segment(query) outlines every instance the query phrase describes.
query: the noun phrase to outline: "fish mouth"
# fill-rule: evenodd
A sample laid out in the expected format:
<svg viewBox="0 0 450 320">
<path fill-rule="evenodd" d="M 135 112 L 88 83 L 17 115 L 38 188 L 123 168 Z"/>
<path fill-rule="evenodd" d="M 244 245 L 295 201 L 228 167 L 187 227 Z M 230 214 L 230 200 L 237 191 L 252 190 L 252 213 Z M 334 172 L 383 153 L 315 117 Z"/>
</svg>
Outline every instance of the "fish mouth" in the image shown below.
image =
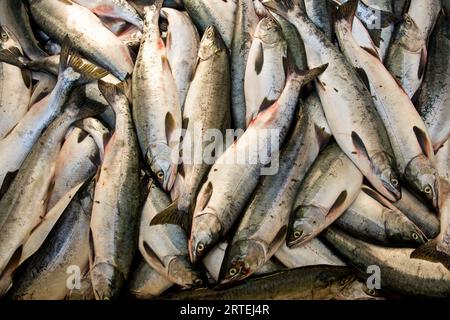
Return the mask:
<svg viewBox="0 0 450 320">
<path fill-rule="evenodd" d="M 383 186 L 386 191 L 387 192 L 383 192 L 383 193 L 389 201 L 394 202 L 396 202 L 401 199 L 401 194 L 400 183 L 398 188 L 394 187 L 396 186 L 391 185 L 393 184 L 383 182 Z"/>
</svg>

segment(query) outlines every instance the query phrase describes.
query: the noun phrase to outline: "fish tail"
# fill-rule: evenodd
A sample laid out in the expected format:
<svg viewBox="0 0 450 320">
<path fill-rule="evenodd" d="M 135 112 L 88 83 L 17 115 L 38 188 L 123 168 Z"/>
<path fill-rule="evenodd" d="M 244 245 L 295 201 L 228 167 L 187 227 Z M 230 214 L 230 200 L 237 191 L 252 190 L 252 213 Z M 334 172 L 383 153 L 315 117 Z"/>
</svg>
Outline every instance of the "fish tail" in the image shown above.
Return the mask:
<svg viewBox="0 0 450 320">
<path fill-rule="evenodd" d="M 297 0 L 271 0 L 263 2 L 265 3 L 262 4 L 269 9 L 269 10 L 274 12 L 286 18 L 287 18 L 288 12 L 292 11 L 295 13 L 299 13 L 304 14 L 305 12 L 305 6 L 303 1 Z"/>
<path fill-rule="evenodd" d="M 178 225 L 188 232 L 190 229 L 190 216 L 188 212 L 182 211 L 178 209 L 178 201 L 176 200 L 165 209 L 156 215 L 152 220 L 150 224 L 151 225 L 167 224 L 171 224 Z"/>
<path fill-rule="evenodd" d="M 0 50 L 0 61 L 9 64 L 16 66 L 20 68 L 26 68 L 27 66 L 27 62 L 28 62 L 21 52 L 19 48 L 15 47 L 11 47 L 11 48 Z"/>
<path fill-rule="evenodd" d="M 108 73 L 107 71 L 93 64 L 84 62 L 78 54 L 73 51 L 72 43 L 68 36 L 66 36 L 63 42 L 60 56 L 59 73 L 63 74 L 66 69 L 70 67 L 76 72 L 80 74 L 81 76 L 78 82 L 82 84 L 100 79 L 106 76 Z"/>
<path fill-rule="evenodd" d="M 328 66 L 328 63 L 322 65 L 311 69 L 299 71 L 295 73 L 302 78 L 303 84 L 304 85 L 310 82 L 316 78 L 326 70 Z"/>
<path fill-rule="evenodd" d="M 131 93 L 130 86 L 130 80 L 128 77 L 127 79 L 120 83 L 116 85 L 100 80 L 98 81 L 98 85 L 99 89 L 104 97 L 111 106 L 115 100 L 117 96 L 122 96 L 126 97 L 129 102 L 130 100 Z"/>
<path fill-rule="evenodd" d="M 360 0 L 350 0 L 339 6 L 338 10 L 334 12 L 334 21 L 343 21 L 347 22 L 350 26 L 351 29 L 352 27 L 353 21 L 356 13 L 359 1 Z"/>
<path fill-rule="evenodd" d="M 426 260 L 431 262 L 440 263 L 450 271 L 450 255 L 444 252 L 438 250 L 439 243 L 439 239 L 434 239 L 424 244 L 415 250 L 411 253 L 410 257 L 416 259 Z"/>
</svg>

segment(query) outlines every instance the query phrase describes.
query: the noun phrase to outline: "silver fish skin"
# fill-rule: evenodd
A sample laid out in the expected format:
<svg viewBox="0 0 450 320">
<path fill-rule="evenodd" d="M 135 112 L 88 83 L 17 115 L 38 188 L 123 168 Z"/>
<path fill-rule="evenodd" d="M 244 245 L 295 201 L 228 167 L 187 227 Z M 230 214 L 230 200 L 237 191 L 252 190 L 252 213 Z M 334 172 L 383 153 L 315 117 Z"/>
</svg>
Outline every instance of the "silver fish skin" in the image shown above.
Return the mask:
<svg viewBox="0 0 450 320">
<path fill-rule="evenodd" d="M 246 106 L 244 85 L 245 77 L 245 71 L 254 33 L 259 20 L 255 10 L 254 5 L 252 0 L 238 0 L 235 15 L 235 22 L 231 47 L 230 59 L 231 69 L 231 88 L 232 92 L 231 99 L 231 107 L 233 124 L 235 129 L 240 129 L 244 130 L 246 127 Z"/>
<path fill-rule="evenodd" d="M 254 33 L 253 40 L 249 53 L 245 73 L 244 87 L 246 106 L 246 128 L 259 112 L 278 99 L 285 85 L 285 61 L 287 57 L 287 44 L 284 38 L 281 27 L 273 17 L 266 17 L 259 22 Z"/>
<path fill-rule="evenodd" d="M 180 105 L 183 111 L 184 104 L 189 87 L 194 75 L 196 64 L 196 60 L 200 42 L 198 32 L 188 15 L 174 9 L 167 8 L 163 8 L 162 11 L 169 23 L 167 32 L 166 41 L 167 56 L 169 60 L 170 65 L 179 93 Z"/>
<path fill-rule="evenodd" d="M 110 130 L 104 125 L 102 121 L 101 121 L 96 118 L 87 118 L 82 120 L 77 124 L 86 132 L 87 132 L 94 141 L 98 149 L 99 154 L 102 161 L 104 157 L 105 148 L 108 142 L 111 135 Z M 97 104 L 93 102 L 88 98 L 87 98 L 85 104 L 86 105 L 93 104 Z M 86 97 L 88 94 L 86 91 Z M 99 104 L 102 105 L 104 104 Z"/>
<path fill-rule="evenodd" d="M 178 210 L 189 215 L 192 211 L 197 193 L 202 180 L 215 160 L 210 158 L 207 162 L 203 157 L 199 159 L 197 155 L 206 156 L 209 148 L 219 149 L 223 143 L 222 139 L 216 139 L 213 145 L 208 137 L 212 130 L 217 130 L 224 136 L 231 123 L 230 108 L 230 68 L 228 60 L 227 49 L 220 35 L 213 26 L 206 30 L 201 42 L 197 60 L 198 64 L 186 100 L 185 108 L 183 114 L 183 121 L 187 124 L 185 138 L 182 144 L 184 176 L 184 188 L 178 200 Z M 201 144 L 201 150 L 196 150 L 197 144 Z"/>
<path fill-rule="evenodd" d="M 29 106 L 32 86 L 31 82 L 31 75 L 28 71 L 23 74 L 21 70 L 15 66 L 10 65 L 6 63 L 0 63 L 0 112 L 1 116 L 0 121 L 0 139 L 2 139 L 8 134 L 27 112 Z M 13 37 L 12 33 L 5 27 L 0 26 L 0 49 L 8 49 L 12 47 L 19 47 L 19 45 Z"/>
<path fill-rule="evenodd" d="M 449 59 L 443 59 L 442 57 L 450 55 L 450 32 L 449 17 L 442 13 L 437 23 L 429 44 L 429 63 L 424 77 L 424 81 L 418 95 L 416 106 L 428 129 L 433 145 L 435 151 L 441 147 L 450 135 L 450 125 L 448 119 L 450 119 L 450 111 L 448 107 L 450 104 L 450 96 L 449 92 L 450 86 L 450 64 Z"/>
<path fill-rule="evenodd" d="M 431 210 L 420 200 L 407 189 L 403 187 L 402 194 L 402 198 L 392 204 L 396 207 L 404 214 L 408 217 L 408 219 L 418 226 L 428 239 L 436 237 L 439 232 L 439 226 L 440 228 L 439 220 L 435 212 Z"/>
<path fill-rule="evenodd" d="M 228 247 L 222 267 L 221 276 L 221 283 L 227 283 L 241 280 L 251 275 L 262 267 L 268 261 L 281 245 L 285 241 L 289 216 L 302 181 L 310 167 L 314 162 L 322 148 L 326 145 L 331 136 L 326 134 L 313 121 L 307 104 L 302 102 L 299 116 L 296 120 L 294 130 L 281 153 L 280 165 L 278 174 L 264 177 L 256 190 Z"/>
<path fill-rule="evenodd" d="M 115 131 L 106 147 L 105 154 L 96 185 L 92 213 L 91 226 L 93 253 L 90 269 L 93 288 L 96 299 L 103 300 L 116 299 L 128 277 L 137 244 L 140 197 L 139 181 L 140 168 L 138 153 L 138 145 L 128 100 L 122 90 L 114 85 L 99 81 L 99 88 L 106 99 L 114 110 L 116 117 Z"/>
<path fill-rule="evenodd" d="M 329 5 L 329 0 L 304 0 L 306 13 L 311 20 L 326 36 L 330 41 L 334 33 L 333 26 L 331 20 L 331 16 L 328 5 Z"/>
<path fill-rule="evenodd" d="M 357 1 L 351 0 L 340 7 L 335 26 L 339 43 L 345 55 L 354 67 L 362 70 L 367 78 L 374 101 L 375 106 L 386 128 L 395 156 L 398 171 L 404 180 L 436 208 L 439 195 L 439 186 L 436 180 L 437 174 L 434 164 L 434 150 L 426 126 L 409 98 L 383 64 L 379 58 L 370 53 L 370 49 L 366 50 L 360 47 L 353 38 L 351 31 L 351 25 Z"/>
<path fill-rule="evenodd" d="M 421 31 L 425 40 L 430 37 L 442 7 L 441 0 L 428 0 L 424 1 L 418 0 L 411 0 L 409 5 L 408 14 L 417 25 Z"/>
<path fill-rule="evenodd" d="M 19 261 L 13 261 L 14 253 L 25 243 L 33 229 L 40 223 L 46 212 L 46 201 L 50 184 L 54 173 L 56 159 L 66 132 L 73 123 L 83 118 L 95 115 L 102 111 L 97 108 L 91 109 L 79 108 L 73 100 L 65 109 L 63 113 L 55 119 L 38 140 L 21 167 L 9 189 L 0 201 L 0 272 L 3 272 L 8 265 L 12 266 Z"/>
<path fill-rule="evenodd" d="M 449 138 L 443 145 L 436 153 L 436 167 L 441 177 L 450 181 L 450 139 Z"/>
<path fill-rule="evenodd" d="M 373 186 L 386 197 L 392 201 L 400 198 L 400 186 L 387 133 L 374 107 L 371 95 L 358 75 L 342 54 L 307 17 L 298 3 L 285 0 L 273 0 L 264 3 L 268 7 L 288 19 L 298 30 L 305 45 L 308 64 L 309 68 L 325 63 L 329 63 L 329 68 L 316 79 L 316 86 L 328 123 L 339 146 L 356 165 Z"/>
<path fill-rule="evenodd" d="M 258 183 L 263 167 L 262 161 L 256 157 L 270 152 L 273 157 L 278 157 L 277 150 L 272 150 L 268 135 L 263 139 L 258 137 L 264 128 L 269 133 L 278 132 L 277 141 L 282 142 L 293 119 L 300 91 L 303 85 L 313 79 L 327 67 L 325 65 L 315 69 L 292 74 L 287 78 L 286 86 L 277 102 L 259 114 L 252 122 L 244 134 L 221 155 L 212 167 L 205 182 L 201 188 L 196 201 L 189 244 L 189 249 L 192 263 L 198 262 L 203 255 L 227 233 L 240 214 Z M 255 149 L 255 143 L 258 139 L 260 141 Z M 249 159 L 243 159 L 242 155 Z"/>
<path fill-rule="evenodd" d="M 409 98 L 412 98 L 419 88 L 422 83 L 427 62 L 427 40 L 413 18 L 406 13 L 390 46 L 386 59 L 385 64 L 387 68 L 398 81 L 407 94 Z"/>
<path fill-rule="evenodd" d="M 380 269 L 382 275 L 380 278 L 382 288 L 404 296 L 423 297 L 446 298 L 450 297 L 450 271 L 438 263 L 434 263 L 422 260 L 410 258 L 413 249 L 403 248 L 387 248 L 369 244 L 360 240 L 356 239 L 333 227 L 329 227 L 323 234 L 324 238 L 352 265 L 365 274 L 369 265 L 377 265 Z"/>
<path fill-rule="evenodd" d="M 11 0 L 5 0 L 0 2 L 0 25 L 4 26 L 13 32 L 14 36 L 19 42 L 21 47 L 29 59 L 41 59 L 47 57 L 47 55 L 40 47 L 33 33 L 30 23 L 30 19 L 23 1 Z"/>
<path fill-rule="evenodd" d="M 40 248 L 26 263 L 17 279 L 14 283 L 8 295 L 10 299 L 19 300 L 63 300 L 69 292 L 68 281 L 71 274 L 66 272 L 72 267 L 75 273 L 78 266 L 80 273 L 86 272 L 89 266 L 89 258 L 90 248 L 89 243 L 90 221 L 90 216 L 93 202 L 94 182 L 93 180 L 82 187 L 70 203 Z"/>
<path fill-rule="evenodd" d="M 94 140 L 84 131 L 78 128 L 74 128 L 65 141 L 58 155 L 55 166 L 53 185 L 47 207 L 48 211 L 70 190 L 81 182 L 86 180 L 94 175 L 100 162 L 100 157 L 99 150 Z"/>
<path fill-rule="evenodd" d="M 5 177 L 8 173 L 17 171 L 36 142 L 44 129 L 57 117 L 72 91 L 75 86 L 94 80 L 105 75 L 104 71 L 89 64 L 85 64 L 77 55 L 71 52 L 70 43 L 66 40 L 63 58 L 60 62 L 60 70 L 57 82 L 50 95 L 39 101 L 36 105 L 32 106 L 10 133 L 4 139 L 0 140 L 0 184 L 2 184 Z M 88 68 L 92 71 L 85 74 L 86 69 Z M 11 144 L 17 148 L 10 148 Z"/>
<path fill-rule="evenodd" d="M 346 266 L 346 263 L 343 261 L 321 241 L 317 238 L 315 238 L 310 241 L 296 248 L 289 248 L 284 242 L 274 255 L 283 265 L 290 269 L 300 267 L 318 265 L 323 265 Z"/>
<path fill-rule="evenodd" d="M 400 211 L 390 204 L 388 200 L 382 199 L 382 204 L 376 200 L 384 197 L 368 187 L 364 186 L 356 199 L 340 218 L 336 220 L 335 224 L 351 235 L 368 242 L 385 246 L 402 247 L 416 247 L 424 243 L 426 239 L 421 230 Z"/>
<path fill-rule="evenodd" d="M 151 225 L 150 223 L 155 216 L 170 205 L 170 199 L 166 194 L 152 182 L 147 199 L 143 208 L 140 225 L 139 249 L 146 262 L 154 269 L 171 282 L 186 288 L 201 284 L 202 280 L 198 273 L 192 266 L 189 260 L 188 245 L 188 239 L 185 231 L 180 225 L 169 223 Z"/>
<path fill-rule="evenodd" d="M 137 299 L 143 299 L 145 300 L 155 298 L 161 295 L 167 290 L 175 284 L 170 281 L 164 276 L 160 274 L 147 263 L 143 261 L 139 265 L 130 277 L 130 281 L 128 291 L 131 296 Z"/>
<path fill-rule="evenodd" d="M 102 22 L 88 9 L 70 1 L 48 0 L 32 0 L 30 3 L 30 9 L 33 17 L 41 28 L 50 36 L 61 43 L 67 35 L 72 41 L 75 49 L 97 64 L 113 73 L 118 79 L 122 80 L 133 71 L 133 62 L 128 49 L 113 33 L 103 26 Z"/>
<path fill-rule="evenodd" d="M 44 72 L 32 72 L 32 78 L 38 81 L 34 88 L 33 88 L 31 97 L 30 97 L 28 105 L 31 106 L 33 105 L 50 94 L 56 85 L 58 79 L 52 75 L 48 74 Z"/>
<path fill-rule="evenodd" d="M 234 22 L 236 7 L 236 1 L 210 0 L 184 0 L 183 2 L 185 9 L 197 27 L 200 33 L 202 33 L 210 26 L 214 26 L 219 32 L 228 48 L 231 48 L 232 38 L 233 38 Z"/>
<path fill-rule="evenodd" d="M 141 30 L 143 29 L 143 21 L 139 14 L 133 6 L 128 1 L 124 0 L 72 0 L 76 3 L 89 9 L 98 16 L 124 20 L 136 26 Z"/>
<path fill-rule="evenodd" d="M 362 183 L 363 177 L 361 173 L 349 158 L 342 151 L 337 144 L 331 144 L 319 155 L 303 180 L 301 184 L 300 191 L 295 201 L 291 214 L 288 225 L 286 242 L 289 247 L 295 247 L 300 246 L 315 237 L 326 228 L 341 216 L 358 196 Z"/>
<path fill-rule="evenodd" d="M 182 116 L 177 87 L 168 62 L 166 48 L 160 34 L 158 22 L 162 1 L 158 0 L 156 4 L 145 8 L 145 18 L 144 31 L 138 56 L 136 61 L 132 84 L 133 107 L 133 117 L 141 150 L 145 160 L 165 191 L 170 191 L 176 178 L 179 155 L 178 150 L 181 136 Z"/>
</svg>

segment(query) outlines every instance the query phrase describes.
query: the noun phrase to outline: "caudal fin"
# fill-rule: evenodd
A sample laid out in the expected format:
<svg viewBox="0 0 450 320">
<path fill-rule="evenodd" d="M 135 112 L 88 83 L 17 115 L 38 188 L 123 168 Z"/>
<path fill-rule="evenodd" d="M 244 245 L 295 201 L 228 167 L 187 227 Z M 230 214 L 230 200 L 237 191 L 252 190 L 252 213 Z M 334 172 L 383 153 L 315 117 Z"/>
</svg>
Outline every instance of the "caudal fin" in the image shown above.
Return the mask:
<svg viewBox="0 0 450 320">
<path fill-rule="evenodd" d="M 11 47 L 6 49 L 0 50 L 0 61 L 9 64 L 16 66 L 20 68 L 26 68 L 26 63 L 29 61 L 24 57 L 19 48 L 15 47 Z"/>
<path fill-rule="evenodd" d="M 272 11 L 286 18 L 287 18 L 289 12 L 298 13 L 304 13 L 305 11 L 304 2 L 299 0 L 270 0 L 262 2 L 264 3 L 262 4 L 271 11 Z"/>
<path fill-rule="evenodd" d="M 412 252 L 410 256 L 411 258 L 424 260 L 437 263 L 440 263 L 450 271 L 450 256 L 443 252 L 437 250 L 438 239 L 434 239 L 424 244 Z"/>
</svg>

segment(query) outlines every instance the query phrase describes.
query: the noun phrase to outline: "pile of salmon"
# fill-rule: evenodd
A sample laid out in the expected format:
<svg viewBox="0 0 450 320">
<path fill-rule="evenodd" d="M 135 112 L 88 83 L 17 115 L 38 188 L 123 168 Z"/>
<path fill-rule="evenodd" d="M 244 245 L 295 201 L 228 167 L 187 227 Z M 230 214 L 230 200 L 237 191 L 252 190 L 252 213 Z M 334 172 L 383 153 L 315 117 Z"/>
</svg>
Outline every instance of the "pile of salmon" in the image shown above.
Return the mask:
<svg viewBox="0 0 450 320">
<path fill-rule="evenodd" d="M 0 0 L 0 296 L 4 299 L 36 300 L 187 299 L 393 299 L 413 297 L 450 298 L 450 37 L 448 0 L 110 0 Z"/>
</svg>

